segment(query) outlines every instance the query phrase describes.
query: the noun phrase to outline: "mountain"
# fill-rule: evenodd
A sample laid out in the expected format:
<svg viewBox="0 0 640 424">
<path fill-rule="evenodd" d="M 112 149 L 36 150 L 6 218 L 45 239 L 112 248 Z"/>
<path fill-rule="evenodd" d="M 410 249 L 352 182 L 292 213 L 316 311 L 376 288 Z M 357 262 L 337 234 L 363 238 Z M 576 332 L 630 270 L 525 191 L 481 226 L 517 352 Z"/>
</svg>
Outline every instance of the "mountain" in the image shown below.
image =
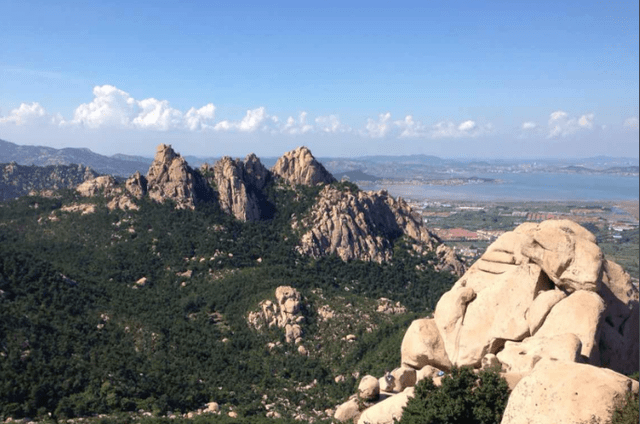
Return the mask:
<svg viewBox="0 0 640 424">
<path fill-rule="evenodd" d="M 91 168 L 99 173 L 127 177 L 138 171 L 143 171 L 147 169 L 151 161 L 142 157 L 119 155 L 111 157 L 98 154 L 86 148 L 71 148 L 57 149 L 41 146 L 21 146 L 0 139 L 0 163 L 15 162 L 20 165 L 34 165 L 39 166 L 81 164 Z"/>
</svg>

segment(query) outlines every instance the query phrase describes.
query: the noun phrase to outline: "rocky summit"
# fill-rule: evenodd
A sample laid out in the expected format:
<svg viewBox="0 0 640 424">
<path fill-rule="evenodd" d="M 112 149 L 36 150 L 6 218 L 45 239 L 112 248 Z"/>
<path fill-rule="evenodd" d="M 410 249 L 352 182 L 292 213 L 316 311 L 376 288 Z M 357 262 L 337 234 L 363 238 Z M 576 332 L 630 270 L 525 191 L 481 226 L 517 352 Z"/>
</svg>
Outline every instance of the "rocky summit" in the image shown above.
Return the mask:
<svg viewBox="0 0 640 424">
<path fill-rule="evenodd" d="M 620 266 L 604 258 L 591 233 L 573 221 L 549 220 L 538 224 L 526 223 L 499 237 L 439 301 L 433 317 L 413 321 L 402 341 L 400 367 L 380 380 L 381 401 L 365 410 L 352 408 L 352 399 L 337 409 L 336 419 L 373 424 L 391 423 L 402 415 L 402 408 L 413 394 L 412 386 L 425 375 L 434 375 L 434 370 L 446 372 L 453 366 L 490 367 L 498 368 L 513 390 L 501 423 L 563 423 L 591 422 L 592 417 L 603 422 L 609 421 L 616 402 L 630 392 L 638 393 L 638 382 L 618 373 L 631 373 L 638 370 L 638 290 Z M 398 379 L 408 373 L 418 377 Z M 396 380 L 412 383 L 395 384 Z"/>
<path fill-rule="evenodd" d="M 423 254 L 439 249 L 438 256 L 443 259 L 437 264 L 438 268 L 461 274 L 464 268 L 463 264 L 423 225 L 420 218 L 414 215 L 408 205 L 401 199 L 394 199 L 386 191 L 372 192 L 341 190 L 332 186 L 326 186 L 322 190 L 316 203 L 307 217 L 292 222 L 292 228 L 301 230 L 302 234 L 298 248 L 298 252 L 315 257 L 335 254 L 345 261 L 355 259 L 374 261 L 380 263 L 391 259 L 393 254 L 393 241 L 405 235 L 411 242 L 414 251 Z"/>
<path fill-rule="evenodd" d="M 329 184 L 337 180 L 327 171 L 321 163 L 317 161 L 308 148 L 304 147 L 298 147 L 279 158 L 272 169 L 273 173 L 287 181 L 293 185 L 301 185 L 314 186 L 320 184 Z"/>
<path fill-rule="evenodd" d="M 149 169 L 146 177 L 147 183 L 148 194 L 150 198 L 161 203 L 169 199 L 175 201 L 178 208 L 188 208 L 193 209 L 196 201 L 196 183 L 193 171 L 188 167 L 187 162 L 168 145 L 162 144 L 158 146 L 154 160 Z"/>
</svg>

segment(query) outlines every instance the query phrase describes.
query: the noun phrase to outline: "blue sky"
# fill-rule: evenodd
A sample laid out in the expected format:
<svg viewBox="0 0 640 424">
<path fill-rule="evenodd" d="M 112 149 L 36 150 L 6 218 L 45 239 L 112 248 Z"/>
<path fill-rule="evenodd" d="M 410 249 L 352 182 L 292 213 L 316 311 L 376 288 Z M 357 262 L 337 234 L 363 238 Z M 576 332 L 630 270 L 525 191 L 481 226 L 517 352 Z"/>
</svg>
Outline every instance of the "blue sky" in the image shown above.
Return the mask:
<svg viewBox="0 0 640 424">
<path fill-rule="evenodd" d="M 153 154 L 155 144 L 166 141 L 182 153 L 207 156 L 248 154 L 275 156 L 299 145 L 307 145 L 319 156 L 425 153 L 448 157 L 547 157 L 609 155 L 638 157 L 639 50 L 638 2 L 522 2 L 402 2 L 339 2 L 325 1 L 319 6 L 305 6 L 298 2 L 232 2 L 102 1 L 36 1 L 0 2 L 0 138 L 20 144 L 49 145 L 55 147 L 87 147 L 101 153 Z"/>
</svg>

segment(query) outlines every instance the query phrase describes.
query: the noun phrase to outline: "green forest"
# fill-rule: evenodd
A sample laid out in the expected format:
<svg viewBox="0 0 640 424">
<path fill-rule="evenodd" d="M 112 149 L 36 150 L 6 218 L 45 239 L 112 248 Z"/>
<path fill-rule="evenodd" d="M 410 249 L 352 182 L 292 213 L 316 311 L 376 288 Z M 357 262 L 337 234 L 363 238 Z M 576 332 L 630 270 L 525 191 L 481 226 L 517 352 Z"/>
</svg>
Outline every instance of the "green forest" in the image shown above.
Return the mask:
<svg viewBox="0 0 640 424">
<path fill-rule="evenodd" d="M 394 260 L 381 264 L 358 261 L 344 262 L 335 256 L 316 259 L 296 254 L 295 247 L 300 235 L 291 229 L 291 215 L 303 216 L 316 199 L 320 188 L 290 187 L 272 184 L 266 192 L 273 211 L 269 220 L 242 223 L 223 213 L 214 201 L 199 204 L 195 210 L 177 210 L 171 202 L 160 204 L 139 200 L 140 211 L 108 211 L 104 198 L 81 198 L 73 190 L 62 190 L 58 198 L 24 197 L 0 205 L 0 418 L 38 417 L 55 420 L 100 414 L 123 414 L 147 412 L 155 416 L 187 413 L 213 401 L 254 423 L 265 419 L 267 402 L 285 418 L 299 405 L 306 414 L 335 407 L 356 390 L 357 373 L 378 375 L 399 366 L 401 338 L 412 319 L 430 314 L 440 296 L 452 286 L 455 276 L 417 267 L 434 258 L 412 255 L 401 237 L 394 241 Z M 310 353 L 302 356 L 293 344 L 285 344 L 283 330 L 256 331 L 247 324 L 247 316 L 264 299 L 273 298 L 276 286 L 290 285 L 302 293 L 304 306 L 304 344 Z M 406 315 L 375 314 L 376 300 L 384 296 L 407 307 Z M 62 204 L 97 202 L 97 212 L 85 215 L 60 211 Z M 330 326 L 318 318 L 317 308 L 324 304 L 346 312 Z M 347 343 L 335 334 L 342 325 L 357 336 L 356 342 Z M 281 341 L 277 349 L 268 349 L 268 342 Z M 342 183 L 340 190 L 358 189 Z M 224 414 L 212 422 L 227 422 Z M 135 284 L 144 276 L 146 284 Z"/>
</svg>

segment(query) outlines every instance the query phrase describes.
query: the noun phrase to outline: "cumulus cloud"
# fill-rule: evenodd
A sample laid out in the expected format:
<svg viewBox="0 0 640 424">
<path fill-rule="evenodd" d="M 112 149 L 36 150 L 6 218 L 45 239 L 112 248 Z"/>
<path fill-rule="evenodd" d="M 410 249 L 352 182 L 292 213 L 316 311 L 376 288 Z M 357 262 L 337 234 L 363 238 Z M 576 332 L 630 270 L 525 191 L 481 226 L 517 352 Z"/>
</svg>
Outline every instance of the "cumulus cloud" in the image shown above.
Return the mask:
<svg viewBox="0 0 640 424">
<path fill-rule="evenodd" d="M 349 126 L 342 124 L 338 116 L 336 115 L 330 115 L 328 116 L 322 116 L 315 118 L 315 122 L 317 130 L 326 133 L 342 133 L 351 132 L 351 128 Z"/>
<path fill-rule="evenodd" d="M 477 137 L 492 131 L 493 128 L 491 124 L 486 124 L 482 126 L 478 125 L 474 120 L 467 120 L 457 125 L 453 122 L 449 121 L 447 122 L 443 121 L 435 124 L 430 131 L 430 137 L 435 139 L 442 138 L 470 138 Z"/>
<path fill-rule="evenodd" d="M 527 121 L 529 122 L 524 122 L 522 125 L 522 130 L 532 130 L 537 128 L 537 124 L 535 122 Z"/>
<path fill-rule="evenodd" d="M 623 124 L 623 128 L 630 130 L 638 130 L 639 128 L 639 121 L 638 117 L 630 117 L 625 120 Z"/>
<path fill-rule="evenodd" d="M 586 114 L 579 117 L 570 118 L 566 112 L 560 110 L 550 113 L 550 118 L 548 122 L 549 132 L 547 137 L 550 138 L 565 137 L 576 133 L 582 130 L 589 130 L 593 129 L 594 123 L 594 114 L 592 113 Z"/>
<path fill-rule="evenodd" d="M 377 121 L 370 118 L 367 120 L 367 124 L 364 131 L 361 133 L 372 138 L 381 138 L 386 136 L 392 129 L 391 114 L 388 112 L 380 115 Z"/>
<path fill-rule="evenodd" d="M 192 107 L 186 114 L 172 107 L 167 100 L 160 100 L 153 98 L 137 100 L 132 97 L 126 92 L 110 85 L 95 86 L 93 90 L 94 99 L 89 103 L 82 104 L 75 110 L 73 120 L 67 124 L 84 126 L 90 128 L 110 127 L 147 129 L 159 131 L 165 131 L 183 129 L 194 131 L 210 127 L 209 123 L 215 117 L 215 106 L 210 103 L 198 109 Z"/>
<path fill-rule="evenodd" d="M 0 124 L 14 124 L 19 126 L 28 125 L 34 125 L 52 124 L 56 125 L 63 121 L 62 117 L 59 115 L 50 115 L 37 101 L 32 103 L 22 103 L 18 108 L 14 109 L 5 117 L 0 117 Z"/>
<path fill-rule="evenodd" d="M 301 112 L 297 120 L 290 116 L 287 120 L 285 125 L 279 130 L 283 133 L 294 135 L 300 134 L 304 134 L 313 130 L 315 128 L 306 122 L 308 114 L 307 112 Z"/>
<path fill-rule="evenodd" d="M 412 115 L 408 115 L 402 120 L 394 121 L 394 125 L 401 131 L 399 137 L 421 137 L 427 135 L 426 131 L 426 127 L 420 122 L 414 120 Z"/>
<path fill-rule="evenodd" d="M 214 129 L 217 131 L 224 131 L 237 130 L 243 132 L 255 132 L 265 120 L 270 117 L 266 114 L 266 110 L 263 106 L 252 110 L 247 110 L 246 114 L 241 121 L 229 121 L 227 120 L 221 121 L 215 125 Z M 272 122 L 277 122 L 277 116 L 275 121 L 271 118 Z"/>
</svg>

